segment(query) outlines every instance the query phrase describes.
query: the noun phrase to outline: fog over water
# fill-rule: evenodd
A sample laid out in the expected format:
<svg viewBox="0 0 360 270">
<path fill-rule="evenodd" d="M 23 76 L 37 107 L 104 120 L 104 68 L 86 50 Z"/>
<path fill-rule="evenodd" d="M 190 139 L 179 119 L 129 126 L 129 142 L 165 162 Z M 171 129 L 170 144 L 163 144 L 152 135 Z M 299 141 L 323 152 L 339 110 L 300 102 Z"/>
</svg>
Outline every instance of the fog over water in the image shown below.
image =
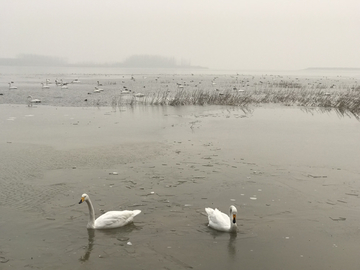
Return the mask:
<svg viewBox="0 0 360 270">
<path fill-rule="evenodd" d="M 118 269 L 186 269 L 341 269 L 358 270 L 360 173 L 359 114 L 357 109 L 349 112 L 344 103 L 358 104 L 360 69 L 359 0 L 268 1 L 264 0 L 131 1 L 97 0 L 80 1 L 2 0 L 0 4 L 0 154 L 0 192 L 0 269 Z M 265 96 L 265 90 L 294 94 L 316 92 L 320 100 L 341 101 L 344 106 L 318 107 L 311 102 L 299 107 L 297 101 L 272 104 L 253 104 L 249 106 L 205 105 L 170 106 L 169 100 L 177 93 L 208 93 L 220 100 L 227 96 L 242 98 L 254 93 Z M 131 225 L 111 230 L 87 230 L 89 214 L 87 207 L 78 203 L 84 191 L 91 196 L 97 217 L 109 210 L 142 210 Z M 209 69 L 177 68 L 129 68 L 90 64 L 120 63 L 135 55 L 158 56 Z M 209 228 L 205 207 L 216 208 L 226 213 L 232 203 L 238 209 L 236 234 L 221 233 Z M 67 65 L 1 65 L 23 55 L 46 60 L 57 59 Z M 150 103 L 158 98 L 166 103 Z M 199 96 L 183 95 L 190 100 Z M 326 69 L 306 69 L 319 66 Z"/>
<path fill-rule="evenodd" d="M 156 55 L 176 58 L 179 64 L 183 62 L 212 69 L 240 70 L 295 70 L 311 67 L 346 67 L 359 68 L 360 56 L 360 37 L 358 33 L 360 2 L 356 0 L 337 1 L 333 0 L 297 1 L 266 0 L 244 1 L 212 1 L 167 1 L 163 0 L 153 1 L 139 0 L 133 1 L 91 0 L 86 2 L 78 0 L 51 1 L 39 0 L 28 1 L 22 0 L 5 0 L 0 2 L 0 35 L 2 39 L 0 46 L 0 58 L 14 58 L 21 54 L 31 54 L 58 57 L 70 63 L 80 63 L 89 62 L 104 63 L 121 62 L 133 55 Z"/>
</svg>

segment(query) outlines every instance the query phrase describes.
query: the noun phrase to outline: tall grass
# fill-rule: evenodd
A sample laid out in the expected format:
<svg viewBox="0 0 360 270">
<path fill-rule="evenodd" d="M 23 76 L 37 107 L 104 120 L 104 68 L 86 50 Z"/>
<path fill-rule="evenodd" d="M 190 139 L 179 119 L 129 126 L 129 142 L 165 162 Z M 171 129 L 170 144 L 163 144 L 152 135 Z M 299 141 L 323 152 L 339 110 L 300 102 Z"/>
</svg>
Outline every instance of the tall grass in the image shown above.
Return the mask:
<svg viewBox="0 0 360 270">
<path fill-rule="evenodd" d="M 247 91 L 240 92 L 235 90 L 228 90 L 224 91 L 197 89 L 191 91 L 184 89 L 179 89 L 172 93 L 168 91 L 160 91 L 156 93 L 148 94 L 141 98 L 137 98 L 133 96 L 125 98 L 121 96 L 113 98 L 112 106 L 133 106 L 138 104 L 149 105 L 167 105 L 172 106 L 195 105 L 205 106 L 206 105 L 218 105 L 241 106 L 268 104 L 280 104 L 288 106 L 300 106 L 308 108 L 314 107 L 318 107 L 338 110 L 341 114 L 349 112 L 358 118 L 360 114 L 360 91 L 357 89 L 352 89 L 342 90 L 310 88 L 298 87 L 298 85 L 292 85 L 293 87 L 284 87 L 277 88 L 273 87 L 268 87 Z"/>
</svg>

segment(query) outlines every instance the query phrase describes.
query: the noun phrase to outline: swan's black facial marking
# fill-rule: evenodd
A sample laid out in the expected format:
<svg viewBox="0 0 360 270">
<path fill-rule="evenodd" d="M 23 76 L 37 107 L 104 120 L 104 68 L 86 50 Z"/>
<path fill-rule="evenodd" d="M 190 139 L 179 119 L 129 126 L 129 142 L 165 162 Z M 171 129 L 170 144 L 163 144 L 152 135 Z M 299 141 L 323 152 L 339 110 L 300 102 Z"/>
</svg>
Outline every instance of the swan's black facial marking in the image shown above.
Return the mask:
<svg viewBox="0 0 360 270">
<path fill-rule="evenodd" d="M 85 197 L 82 197 L 79 203 L 80 204 L 85 201 Z"/>
<path fill-rule="evenodd" d="M 79 203 L 80 204 L 84 201 L 81 199 Z"/>
<path fill-rule="evenodd" d="M 236 206 L 231 205 L 230 208 L 230 217 L 232 217 L 232 220 L 233 224 L 236 224 L 236 220 L 237 210 L 235 207 Z"/>
</svg>

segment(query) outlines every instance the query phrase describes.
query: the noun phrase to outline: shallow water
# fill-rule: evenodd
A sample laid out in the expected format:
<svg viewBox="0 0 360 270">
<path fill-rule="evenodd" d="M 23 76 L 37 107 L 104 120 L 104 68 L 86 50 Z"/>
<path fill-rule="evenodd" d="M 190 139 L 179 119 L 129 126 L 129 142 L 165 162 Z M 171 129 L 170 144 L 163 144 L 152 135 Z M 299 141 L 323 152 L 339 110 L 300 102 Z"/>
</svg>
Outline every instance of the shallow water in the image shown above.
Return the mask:
<svg viewBox="0 0 360 270">
<path fill-rule="evenodd" d="M 359 230 L 358 202 L 360 190 L 358 161 L 360 153 L 359 137 L 360 125 L 355 118 L 339 117 L 335 112 L 323 113 L 311 113 L 288 107 L 264 107 L 246 111 L 225 107 L 137 107 L 120 111 L 109 108 L 75 108 L 46 106 L 0 105 L 1 116 L 0 151 L 0 199 L 0 268 L 7 269 L 37 268 L 42 269 L 111 269 L 120 265 L 127 269 L 358 269 L 357 251 Z M 86 206 L 77 204 L 84 191 L 91 196 L 97 216 L 107 210 L 138 209 L 142 211 L 133 224 L 120 229 L 90 232 L 86 228 L 88 214 Z M 238 207 L 238 235 L 218 233 L 208 228 L 204 207 L 216 207 L 227 213 L 230 203 Z"/>
<path fill-rule="evenodd" d="M 95 69 L 77 68 L 72 69 L 60 68 L 50 68 L 46 69 L 39 67 L 23 67 L 18 69 L 14 67 L 0 67 L 0 104 L 27 104 L 29 95 L 34 99 L 41 99 L 41 105 L 72 107 L 112 107 L 121 109 L 122 105 L 132 100 L 133 103 L 150 104 L 154 100 L 166 101 L 165 93 L 172 97 L 180 90 L 190 93 L 198 91 L 206 91 L 218 93 L 229 92 L 235 93 L 239 90 L 248 92 L 255 91 L 274 90 L 294 86 L 309 90 L 330 92 L 337 91 L 347 91 L 351 89 L 359 89 L 360 75 L 358 71 L 354 73 L 348 72 L 330 73 L 321 75 L 302 71 L 286 72 L 258 72 L 254 73 L 244 72 L 234 72 L 214 73 L 209 71 L 201 73 L 189 70 L 183 70 L 176 73 L 172 70 L 165 70 L 161 73 L 153 73 L 160 70 L 118 70 L 102 68 Z M 61 86 L 55 84 L 55 80 L 68 83 L 66 89 L 62 89 Z M 136 93 L 143 93 L 146 97 L 132 98 Z M 93 92 L 100 82 L 102 92 Z M 42 84 L 49 80 L 48 89 L 42 89 Z M 8 82 L 13 82 L 12 86 L 18 89 L 9 89 Z M 125 91 L 132 91 L 126 95 L 121 91 Z M 72 83 L 75 79 L 78 83 Z"/>
</svg>

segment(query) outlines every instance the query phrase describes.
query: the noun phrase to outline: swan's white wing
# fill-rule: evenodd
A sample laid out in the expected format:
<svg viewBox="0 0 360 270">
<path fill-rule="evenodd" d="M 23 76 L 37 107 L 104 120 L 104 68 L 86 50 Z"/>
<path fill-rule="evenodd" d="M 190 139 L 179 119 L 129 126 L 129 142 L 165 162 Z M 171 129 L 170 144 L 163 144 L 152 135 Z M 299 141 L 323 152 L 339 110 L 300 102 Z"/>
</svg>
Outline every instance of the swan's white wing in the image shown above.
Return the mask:
<svg viewBox="0 0 360 270">
<path fill-rule="evenodd" d="M 206 211 L 208 215 L 209 225 L 211 227 L 214 229 L 221 231 L 229 231 L 231 226 L 229 216 L 224 213 L 223 213 L 217 209 L 207 208 L 205 208 Z"/>
<path fill-rule="evenodd" d="M 132 211 L 127 210 L 123 211 L 110 211 L 105 213 L 95 220 L 95 229 L 108 229 L 120 227 L 124 226 L 133 221 L 133 218 L 137 215 L 141 213 L 141 211 L 139 210 L 134 210 Z"/>
</svg>

